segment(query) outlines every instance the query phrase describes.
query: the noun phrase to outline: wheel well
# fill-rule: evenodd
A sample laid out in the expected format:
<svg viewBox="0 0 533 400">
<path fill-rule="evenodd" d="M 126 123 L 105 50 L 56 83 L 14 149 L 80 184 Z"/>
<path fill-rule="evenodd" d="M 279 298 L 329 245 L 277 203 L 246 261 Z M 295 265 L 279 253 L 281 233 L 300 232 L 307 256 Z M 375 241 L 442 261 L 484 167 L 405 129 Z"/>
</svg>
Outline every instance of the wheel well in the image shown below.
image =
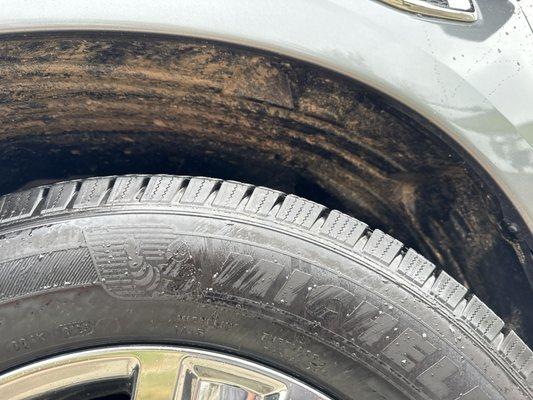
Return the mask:
<svg viewBox="0 0 533 400">
<path fill-rule="evenodd" d="M 469 287 L 531 343 L 533 328 L 533 311 L 527 304 L 533 294 L 523 271 L 533 256 L 516 233 L 516 225 L 506 223 L 499 192 L 482 176 L 467 156 L 424 121 L 381 95 L 357 83 L 320 68 L 272 54 L 212 42 L 147 35 L 107 33 L 60 33 L 4 37 L 2 43 L 0 111 L 0 193 L 5 193 L 45 180 L 61 180 L 69 177 L 131 173 L 165 173 L 201 175 L 238 180 L 294 193 L 340 210 L 385 231 L 413 247 Z"/>
</svg>

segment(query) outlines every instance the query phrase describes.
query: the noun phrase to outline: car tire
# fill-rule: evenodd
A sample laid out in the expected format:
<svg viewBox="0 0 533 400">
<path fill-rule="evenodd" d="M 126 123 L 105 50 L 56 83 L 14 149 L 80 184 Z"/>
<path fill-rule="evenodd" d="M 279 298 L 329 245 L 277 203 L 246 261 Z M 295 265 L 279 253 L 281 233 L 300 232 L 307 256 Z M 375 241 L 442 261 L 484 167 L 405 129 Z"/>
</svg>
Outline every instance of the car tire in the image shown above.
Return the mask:
<svg viewBox="0 0 533 400">
<path fill-rule="evenodd" d="M 266 188 L 229 181 L 199 177 L 135 175 L 91 178 L 38 187 L 4 196 L 0 202 L 0 374 L 39 359 L 75 350 L 120 344 L 178 344 L 216 350 L 255 360 L 293 375 L 334 398 L 366 400 L 390 399 L 532 399 L 533 353 L 513 331 L 503 334 L 504 324 L 485 304 L 445 272 L 437 272 L 434 265 L 384 232 L 370 229 L 364 222 L 301 198 Z"/>
</svg>

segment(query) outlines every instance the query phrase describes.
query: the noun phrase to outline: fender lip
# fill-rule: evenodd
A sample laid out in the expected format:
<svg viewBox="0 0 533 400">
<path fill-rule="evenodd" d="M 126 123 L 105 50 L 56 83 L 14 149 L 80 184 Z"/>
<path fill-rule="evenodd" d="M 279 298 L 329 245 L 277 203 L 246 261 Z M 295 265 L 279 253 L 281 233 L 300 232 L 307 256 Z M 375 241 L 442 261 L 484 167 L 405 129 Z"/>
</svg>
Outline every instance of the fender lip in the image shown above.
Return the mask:
<svg viewBox="0 0 533 400">
<path fill-rule="evenodd" d="M 533 123 L 533 115 L 526 115 L 524 100 L 530 95 L 521 78 L 533 77 L 533 51 L 524 51 L 519 45 L 506 48 L 508 63 L 494 63 L 494 46 L 524 42 L 531 31 L 514 1 L 515 12 L 505 21 L 495 22 L 485 16 L 498 11 L 491 0 L 479 0 L 480 19 L 472 25 L 424 19 L 372 1 L 359 8 L 350 1 L 311 2 L 304 0 L 296 0 L 289 6 L 281 0 L 253 3 L 240 0 L 214 1 L 153 2 L 142 0 L 113 4 L 100 0 L 57 1 L 53 0 L 15 2 L 3 0 L 0 4 L 3 10 L 0 20 L 0 32 L 5 34 L 27 32 L 72 30 L 145 32 L 185 36 L 222 41 L 267 50 L 322 66 L 356 80 L 394 99 L 423 117 L 453 140 L 473 158 L 505 194 L 524 221 L 525 237 L 533 231 L 533 148 L 520 133 Z M 506 96 L 515 92 L 516 103 L 510 106 Z M 514 75 L 517 61 L 521 66 L 519 75 Z M 487 31 L 487 36 L 481 41 L 478 33 Z M 494 83 L 494 76 L 501 76 L 500 81 Z M 516 216 L 510 216 L 511 222 L 515 223 Z"/>
</svg>

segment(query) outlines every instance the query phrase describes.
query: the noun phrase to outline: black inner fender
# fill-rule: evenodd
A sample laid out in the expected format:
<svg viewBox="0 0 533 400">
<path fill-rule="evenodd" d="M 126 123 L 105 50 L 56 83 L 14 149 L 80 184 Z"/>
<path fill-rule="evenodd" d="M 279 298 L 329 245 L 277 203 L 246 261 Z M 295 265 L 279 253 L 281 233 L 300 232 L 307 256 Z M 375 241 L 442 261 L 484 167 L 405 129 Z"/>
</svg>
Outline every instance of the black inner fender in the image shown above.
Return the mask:
<svg viewBox="0 0 533 400">
<path fill-rule="evenodd" d="M 161 173 L 201 175 L 232 179 L 292 192 L 354 216 L 393 235 L 426 256 L 472 290 L 528 341 L 533 344 L 533 309 L 528 306 L 533 294 L 524 271 L 533 261 L 525 241 L 530 238 L 518 220 L 510 220 L 497 190 L 483 179 L 465 155 L 419 119 L 368 88 L 317 67 L 275 55 L 218 43 L 151 35 L 104 33 L 66 33 L 3 36 L 0 63 L 0 193 L 7 193 L 40 181 L 62 180 L 70 177 L 132 173 Z"/>
</svg>

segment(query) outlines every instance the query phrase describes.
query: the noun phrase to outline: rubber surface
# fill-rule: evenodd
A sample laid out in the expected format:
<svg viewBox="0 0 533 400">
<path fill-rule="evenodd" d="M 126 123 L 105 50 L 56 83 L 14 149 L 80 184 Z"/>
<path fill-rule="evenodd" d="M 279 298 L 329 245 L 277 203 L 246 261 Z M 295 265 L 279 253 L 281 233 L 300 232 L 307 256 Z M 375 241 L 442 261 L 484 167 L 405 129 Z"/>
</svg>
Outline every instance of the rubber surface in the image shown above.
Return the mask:
<svg viewBox="0 0 533 400">
<path fill-rule="evenodd" d="M 339 399 L 533 399 L 533 352 L 512 332 L 502 335 L 503 321 L 445 272 L 436 272 L 435 266 L 382 231 L 369 229 L 363 222 L 304 199 L 261 187 L 207 178 L 139 175 L 85 179 L 40 187 L 5 196 L 0 201 L 0 371 L 61 351 L 113 343 L 170 342 L 224 349 L 289 371 Z"/>
</svg>

